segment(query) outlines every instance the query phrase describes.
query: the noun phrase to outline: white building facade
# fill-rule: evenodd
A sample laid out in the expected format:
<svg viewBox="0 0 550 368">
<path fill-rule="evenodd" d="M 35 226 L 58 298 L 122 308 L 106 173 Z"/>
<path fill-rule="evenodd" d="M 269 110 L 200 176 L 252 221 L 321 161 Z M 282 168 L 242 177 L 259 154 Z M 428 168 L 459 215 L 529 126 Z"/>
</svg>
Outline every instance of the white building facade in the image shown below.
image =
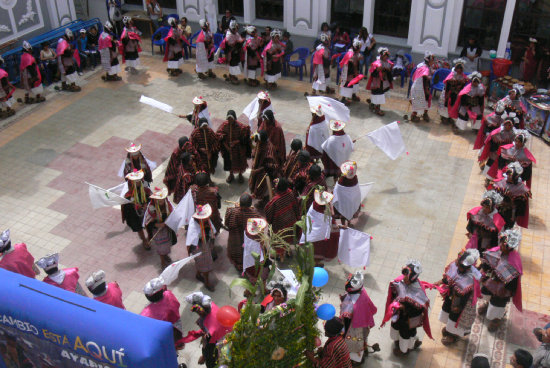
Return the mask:
<svg viewBox="0 0 550 368">
<path fill-rule="evenodd" d="M 165 14 L 171 10 L 195 23 L 205 16 L 205 7 L 215 7 L 219 20 L 226 8 L 231 9 L 240 23 L 261 26 L 269 25 L 287 30 L 292 34 L 313 37 L 318 35 L 322 23 L 339 24 L 354 34 L 363 26 L 373 33 L 379 44 L 387 44 L 411 49 L 415 52 L 422 53 L 426 50 L 430 50 L 441 56 L 458 53 L 469 37 L 476 37 L 485 51 L 496 50 L 499 57 L 504 56 L 507 42 L 516 36 L 526 42 L 529 36 L 541 37 L 547 41 L 550 37 L 550 0 L 353 0 L 158 0 L 165 10 Z M 126 0 L 126 3 L 145 7 L 146 0 Z M 534 16 L 538 18 L 534 25 L 532 20 Z"/>
</svg>

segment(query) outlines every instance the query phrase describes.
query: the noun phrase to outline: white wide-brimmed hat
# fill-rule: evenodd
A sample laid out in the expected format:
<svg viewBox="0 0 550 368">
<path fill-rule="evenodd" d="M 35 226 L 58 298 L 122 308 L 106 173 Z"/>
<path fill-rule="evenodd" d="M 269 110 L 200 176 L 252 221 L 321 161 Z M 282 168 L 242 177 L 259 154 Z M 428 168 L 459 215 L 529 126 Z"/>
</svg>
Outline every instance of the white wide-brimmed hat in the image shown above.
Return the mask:
<svg viewBox="0 0 550 368">
<path fill-rule="evenodd" d="M 339 131 L 343 130 L 346 125 L 347 124 L 343 122 L 338 120 L 334 120 L 330 121 L 330 129 L 333 131 Z"/>
<path fill-rule="evenodd" d="M 163 187 L 164 188 L 155 187 L 154 190 L 153 194 L 149 197 L 152 199 L 156 199 L 160 200 L 165 199 L 168 195 L 168 189 Z"/>
<path fill-rule="evenodd" d="M 252 235 L 256 235 L 260 233 L 264 230 L 267 225 L 267 221 L 265 219 L 261 218 L 249 218 L 247 221 L 247 232 Z"/>
<path fill-rule="evenodd" d="M 142 145 L 140 144 L 137 145 L 132 142 L 129 146 L 125 148 L 127 152 L 131 153 L 135 153 L 140 151 L 142 147 Z"/>
<path fill-rule="evenodd" d="M 208 204 L 204 204 L 206 205 L 197 205 L 196 207 L 196 211 L 193 215 L 193 218 L 201 220 L 206 219 L 210 217 L 212 213 L 212 209 L 210 205 Z"/>
<path fill-rule="evenodd" d="M 310 107 L 310 111 L 320 117 L 323 116 L 322 106 L 320 105 L 316 106 Z"/>
<path fill-rule="evenodd" d="M 194 98 L 192 102 L 196 105 L 200 105 L 204 103 L 205 102 L 202 96 L 198 96 L 194 97 Z"/>
<path fill-rule="evenodd" d="M 132 181 L 139 181 L 143 179 L 144 177 L 144 172 L 145 171 L 141 170 L 134 169 L 134 171 L 129 173 L 125 176 L 126 179 Z"/>
<path fill-rule="evenodd" d="M 264 100 L 269 99 L 269 95 L 268 93 L 264 91 L 260 91 L 257 95 L 257 98 L 261 100 Z"/>
<path fill-rule="evenodd" d="M 327 191 L 322 191 L 322 192 L 316 189 L 314 193 L 314 199 L 317 204 L 321 205 L 325 205 L 329 203 L 333 200 L 334 195 L 331 193 Z"/>
<path fill-rule="evenodd" d="M 354 161 L 347 161 L 342 164 L 340 168 L 342 173 L 346 178 L 350 179 L 357 175 L 357 163 Z"/>
</svg>

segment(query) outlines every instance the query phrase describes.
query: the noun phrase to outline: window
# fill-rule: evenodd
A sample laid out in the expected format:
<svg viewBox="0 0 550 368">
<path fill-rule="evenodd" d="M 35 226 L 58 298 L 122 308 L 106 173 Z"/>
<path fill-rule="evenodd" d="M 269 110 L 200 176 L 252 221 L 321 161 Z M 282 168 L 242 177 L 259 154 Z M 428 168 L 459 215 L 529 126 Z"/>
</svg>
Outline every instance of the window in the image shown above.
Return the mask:
<svg viewBox="0 0 550 368">
<path fill-rule="evenodd" d="M 255 10 L 257 19 L 264 19 L 278 21 L 283 21 L 284 11 L 284 0 L 255 0 Z"/>
<path fill-rule="evenodd" d="M 482 48 L 488 50 L 497 49 L 499 41 L 507 0 L 465 0 L 461 22 L 461 27 L 459 39 L 459 46 L 465 46 L 468 42 L 469 38 L 474 37 Z"/>
<path fill-rule="evenodd" d="M 539 0 L 533 1 L 518 1 L 516 4 L 516 8 L 510 32 L 510 41 L 514 42 L 515 41 L 521 39 L 527 42 L 529 37 L 537 38 L 539 44 L 543 44 L 550 39 L 550 1 L 548 0 L 543 1 Z"/>
<path fill-rule="evenodd" d="M 376 0 L 375 3 L 374 22 L 373 33 L 403 38 L 408 38 L 409 24 L 411 8 L 411 0 L 396 0 L 392 1 L 380 0 Z"/>
<path fill-rule="evenodd" d="M 176 0 L 157 0 L 162 9 L 177 9 Z M 124 3 L 127 4 L 143 6 L 144 1 L 140 0 L 125 0 Z"/>
<path fill-rule="evenodd" d="M 362 27 L 363 19 L 364 0 L 333 0 L 331 8 L 331 22 L 338 25 L 349 32 L 358 33 L 358 30 Z"/>
<path fill-rule="evenodd" d="M 244 13 L 243 0 L 218 0 L 218 13 L 222 15 L 225 15 L 225 10 L 227 9 L 231 10 L 233 15 L 236 16 L 244 16 Z"/>
</svg>

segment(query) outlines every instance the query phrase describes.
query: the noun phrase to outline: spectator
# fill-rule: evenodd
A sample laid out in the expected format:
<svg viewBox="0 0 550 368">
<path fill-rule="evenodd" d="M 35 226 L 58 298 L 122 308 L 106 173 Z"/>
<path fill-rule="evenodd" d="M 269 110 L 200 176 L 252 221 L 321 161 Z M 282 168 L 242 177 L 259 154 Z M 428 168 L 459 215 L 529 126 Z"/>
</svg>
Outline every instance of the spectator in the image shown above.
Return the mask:
<svg viewBox="0 0 550 368">
<path fill-rule="evenodd" d="M 404 56 L 404 52 L 403 50 L 399 50 L 396 54 L 395 58 L 393 58 L 394 65 L 392 69 L 392 74 L 393 76 L 397 76 L 401 75 L 402 71 L 406 69 L 408 64 L 408 59 Z"/>
<path fill-rule="evenodd" d="M 526 50 L 523 57 L 522 62 L 522 79 L 527 82 L 531 82 L 534 78 L 537 71 L 538 62 L 537 57 L 536 49 L 536 45 L 538 41 L 534 38 L 529 38 L 529 45 Z"/>
<path fill-rule="evenodd" d="M 227 9 L 225 11 L 225 15 L 223 16 L 222 17 L 220 24 L 219 31 L 220 33 L 225 34 L 228 29 L 229 29 L 229 25 L 231 21 L 232 20 L 236 20 L 234 16 L 232 14 L 231 10 Z"/>
<path fill-rule="evenodd" d="M 470 36 L 468 40 L 468 44 L 462 49 L 460 56 L 466 59 L 467 63 L 465 64 L 464 71 L 466 73 L 471 73 L 474 71 L 478 70 L 478 60 L 482 53 L 482 50 L 474 36 Z"/>
<path fill-rule="evenodd" d="M 273 30 L 272 27 L 268 26 L 266 26 L 265 29 L 265 45 L 267 45 L 271 40 L 271 34 Z"/>
<path fill-rule="evenodd" d="M 107 8 L 108 18 L 113 25 L 115 29 L 116 35 L 118 38 L 122 33 L 123 25 L 122 21 L 121 0 L 106 0 L 106 4 Z"/>
<path fill-rule="evenodd" d="M 191 40 L 190 39 L 192 35 L 192 30 L 190 26 L 188 24 L 188 20 L 186 17 L 182 17 L 178 26 L 187 40 Z M 188 59 L 190 54 L 191 48 L 190 50 L 190 45 L 184 42 L 183 44 L 183 48 L 185 55 L 185 59 Z"/>
<path fill-rule="evenodd" d="M 290 39 L 291 36 L 289 32 L 287 31 L 286 30 L 283 34 L 283 38 L 282 41 L 285 45 L 285 54 L 287 55 L 291 54 L 294 50 L 293 42 Z"/>
<path fill-rule="evenodd" d="M 321 26 L 321 34 L 326 34 L 330 37 L 332 37 L 332 33 L 329 27 L 328 23 L 324 22 Z"/>
<path fill-rule="evenodd" d="M 86 42 L 85 48 L 79 49 L 79 53 L 81 49 L 87 56 L 88 63 L 92 63 L 91 64 L 94 70 L 100 60 L 98 49 L 98 41 L 99 37 L 97 29 L 95 25 L 89 29 L 88 33 L 84 33 Z M 82 29 L 81 31 L 81 37 L 79 42 L 83 44 L 82 37 Z"/>
<path fill-rule="evenodd" d="M 484 354 L 476 353 L 478 354 L 475 354 L 471 362 L 471 368 L 490 368 L 490 363 L 488 357 Z"/>
<path fill-rule="evenodd" d="M 163 17 L 162 9 L 160 5 L 157 0 L 147 0 L 147 12 L 150 19 L 153 25 L 153 32 L 155 32 L 159 27 L 159 19 Z"/>
<path fill-rule="evenodd" d="M 334 30 L 334 34 L 332 38 L 333 45 L 334 49 L 334 53 L 338 53 L 346 51 L 349 46 L 350 42 L 350 38 L 347 32 L 341 29 L 339 25 L 336 25 Z"/>
<path fill-rule="evenodd" d="M 364 65 L 364 69 L 365 71 L 364 73 L 366 76 L 370 65 L 371 58 L 371 54 L 372 50 L 376 47 L 376 41 L 373 35 L 369 33 L 366 27 L 362 27 L 359 32 L 359 34 L 357 37 L 361 43 L 361 48 L 360 50 L 363 56 L 362 64 Z"/>
<path fill-rule="evenodd" d="M 533 362 L 533 358 L 531 354 L 527 351 L 523 349 L 516 349 L 513 354 L 510 358 L 510 364 L 511 364 L 513 368 L 529 368 L 531 367 Z"/>
<path fill-rule="evenodd" d="M 534 328 L 533 332 L 537 339 L 542 343 L 533 354 L 533 368 L 550 368 L 550 323 L 543 328 Z"/>
<path fill-rule="evenodd" d="M 81 60 L 79 74 L 86 66 L 90 66 L 92 63 L 90 55 L 88 48 L 86 30 L 82 28 L 79 33 L 79 36 L 76 41 L 76 46 L 78 50 Z"/>
<path fill-rule="evenodd" d="M 57 56 L 55 50 L 51 49 L 49 43 L 45 42 L 42 45 L 42 49 L 40 53 L 41 68 L 45 73 L 48 84 L 51 84 L 57 72 Z"/>
</svg>

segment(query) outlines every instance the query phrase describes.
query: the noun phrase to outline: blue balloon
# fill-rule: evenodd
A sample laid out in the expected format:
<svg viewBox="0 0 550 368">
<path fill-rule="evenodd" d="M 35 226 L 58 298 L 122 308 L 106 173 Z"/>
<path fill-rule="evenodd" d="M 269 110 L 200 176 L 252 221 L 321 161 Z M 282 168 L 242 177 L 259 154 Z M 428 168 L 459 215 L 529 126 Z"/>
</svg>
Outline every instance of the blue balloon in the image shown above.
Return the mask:
<svg viewBox="0 0 550 368">
<path fill-rule="evenodd" d="M 312 281 L 312 285 L 315 287 L 321 287 L 325 286 L 328 282 L 329 278 L 329 275 L 327 271 L 323 268 L 319 267 L 315 267 L 314 269 L 314 273 Z"/>
<path fill-rule="evenodd" d="M 335 315 L 336 311 L 334 306 L 330 304 L 321 304 L 323 305 L 319 306 L 316 312 L 318 317 L 319 318 L 323 320 L 331 320 Z"/>
</svg>

